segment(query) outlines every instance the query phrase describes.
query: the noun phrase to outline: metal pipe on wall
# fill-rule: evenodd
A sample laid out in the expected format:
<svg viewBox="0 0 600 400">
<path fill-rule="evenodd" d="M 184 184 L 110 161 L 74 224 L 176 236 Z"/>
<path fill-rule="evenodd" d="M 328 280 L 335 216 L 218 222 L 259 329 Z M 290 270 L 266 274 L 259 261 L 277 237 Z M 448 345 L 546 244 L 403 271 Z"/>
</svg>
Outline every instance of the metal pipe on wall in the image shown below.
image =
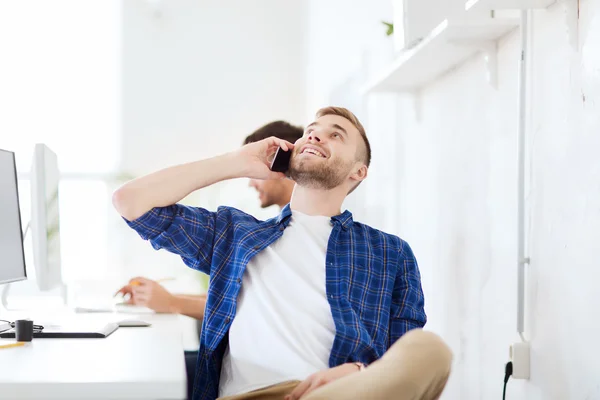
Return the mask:
<svg viewBox="0 0 600 400">
<path fill-rule="evenodd" d="M 525 255 L 525 142 L 527 115 L 527 87 L 528 79 L 527 72 L 529 52 L 529 22 L 530 10 L 523 10 L 521 13 L 520 36 L 521 42 L 521 50 L 519 70 L 518 109 L 518 158 L 517 163 L 518 177 L 517 198 L 517 264 L 518 268 L 517 331 L 524 342 L 525 287 L 525 266 L 529 263 L 529 259 Z"/>
</svg>

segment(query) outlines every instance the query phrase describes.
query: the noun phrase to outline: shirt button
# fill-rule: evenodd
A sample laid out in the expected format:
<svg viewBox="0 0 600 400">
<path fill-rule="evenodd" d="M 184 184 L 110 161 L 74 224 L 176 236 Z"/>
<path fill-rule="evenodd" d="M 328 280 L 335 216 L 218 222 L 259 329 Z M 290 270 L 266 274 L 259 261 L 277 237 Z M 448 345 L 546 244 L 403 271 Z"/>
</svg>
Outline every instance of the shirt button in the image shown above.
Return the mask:
<svg viewBox="0 0 600 400">
<path fill-rule="evenodd" d="M 258 251 L 259 249 L 260 251 L 260 246 L 254 246 L 254 248 L 253 249 Z"/>
<path fill-rule="evenodd" d="M 242 279 L 240 278 L 238 278 L 237 281 L 238 284 L 241 284 L 242 283 Z"/>
<path fill-rule="evenodd" d="M 281 225 L 283 226 L 280 226 L 279 230 L 282 231 L 284 231 L 285 227 L 286 226 Z"/>
<path fill-rule="evenodd" d="M 227 325 L 228 323 L 229 325 L 230 319 L 228 316 L 225 321 Z"/>
</svg>

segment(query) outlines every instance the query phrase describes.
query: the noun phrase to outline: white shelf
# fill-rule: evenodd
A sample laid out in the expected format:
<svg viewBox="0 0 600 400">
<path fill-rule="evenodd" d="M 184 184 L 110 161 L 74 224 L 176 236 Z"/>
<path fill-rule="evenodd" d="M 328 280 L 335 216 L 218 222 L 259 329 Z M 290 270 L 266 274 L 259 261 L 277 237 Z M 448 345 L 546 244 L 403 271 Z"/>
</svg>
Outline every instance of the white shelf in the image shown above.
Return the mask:
<svg viewBox="0 0 600 400">
<path fill-rule="evenodd" d="M 491 44 L 519 26 L 519 20 L 496 20 L 488 18 L 474 20 L 462 21 L 454 21 L 446 20 L 436 27 L 432 32 L 413 48 L 406 50 L 387 68 L 378 76 L 363 87 L 363 93 L 380 92 L 391 92 L 414 91 L 441 76 L 465 61 L 476 53 L 489 48 Z"/>
<path fill-rule="evenodd" d="M 555 3 L 555 0 L 468 0 L 465 5 L 465 10 L 470 11 L 506 10 L 511 9 L 515 10 L 532 9 L 544 9 Z"/>
</svg>

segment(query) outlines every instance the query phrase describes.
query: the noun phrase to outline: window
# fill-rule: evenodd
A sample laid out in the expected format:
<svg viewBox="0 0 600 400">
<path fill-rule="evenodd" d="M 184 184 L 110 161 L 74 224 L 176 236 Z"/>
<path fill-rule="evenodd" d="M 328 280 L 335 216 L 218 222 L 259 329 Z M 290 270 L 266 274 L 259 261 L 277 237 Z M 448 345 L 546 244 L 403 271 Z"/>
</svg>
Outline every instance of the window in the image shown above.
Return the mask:
<svg viewBox="0 0 600 400">
<path fill-rule="evenodd" d="M 106 273 L 107 229 L 108 186 L 104 176 L 118 169 L 120 138 L 120 89 L 120 1 L 92 1 L 60 0 L 29 2 L 0 2 L 0 54 L 3 60 L 0 64 L 0 148 L 15 151 L 19 174 L 23 222 L 27 223 L 30 217 L 29 172 L 35 143 L 45 143 L 58 155 L 61 178 L 61 216 L 63 272 L 65 279 L 74 279 L 81 276 L 96 277 Z M 26 245 L 28 266 L 32 266 L 30 240 Z"/>
</svg>

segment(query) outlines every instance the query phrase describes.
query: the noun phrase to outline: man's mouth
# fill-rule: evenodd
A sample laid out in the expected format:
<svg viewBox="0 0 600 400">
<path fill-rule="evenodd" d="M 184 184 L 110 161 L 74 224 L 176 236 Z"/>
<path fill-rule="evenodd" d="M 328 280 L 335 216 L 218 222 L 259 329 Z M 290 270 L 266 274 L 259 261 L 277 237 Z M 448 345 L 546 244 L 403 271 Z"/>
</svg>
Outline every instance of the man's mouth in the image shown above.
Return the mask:
<svg viewBox="0 0 600 400">
<path fill-rule="evenodd" d="M 314 147 L 305 147 L 301 152 L 300 154 L 309 154 L 323 158 L 327 158 L 325 154 L 316 148 Z"/>
</svg>

